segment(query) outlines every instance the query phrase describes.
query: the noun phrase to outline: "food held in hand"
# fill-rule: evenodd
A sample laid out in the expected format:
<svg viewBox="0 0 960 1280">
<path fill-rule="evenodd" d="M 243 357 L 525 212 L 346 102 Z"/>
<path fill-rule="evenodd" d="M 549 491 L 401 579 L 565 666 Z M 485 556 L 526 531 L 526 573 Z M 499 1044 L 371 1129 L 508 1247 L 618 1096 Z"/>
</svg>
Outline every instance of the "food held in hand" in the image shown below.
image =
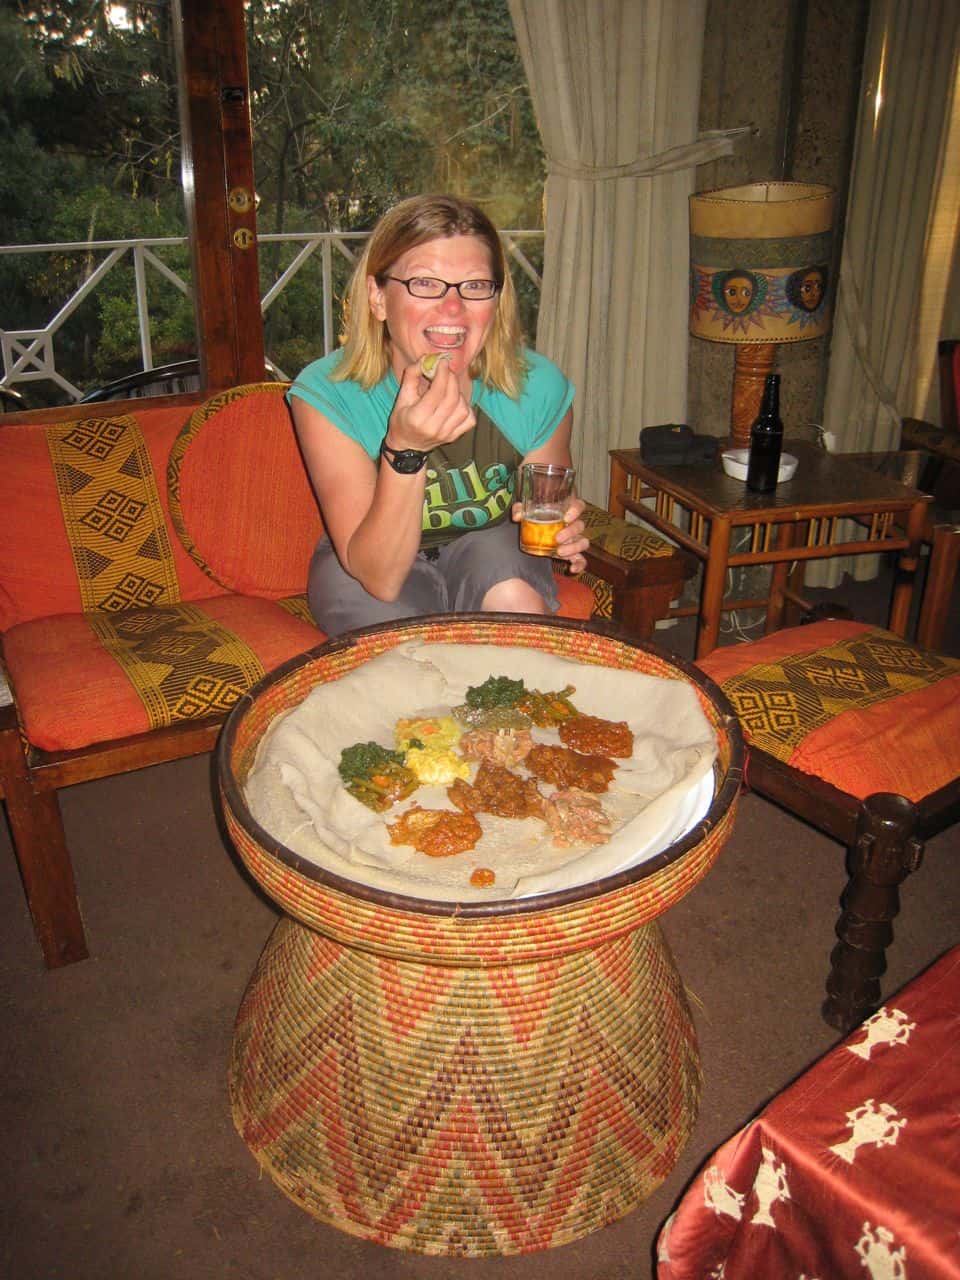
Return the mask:
<svg viewBox="0 0 960 1280">
<path fill-rule="evenodd" d="M 432 352 L 422 357 L 420 361 L 420 370 L 422 374 L 428 381 L 432 381 L 435 377 L 441 361 L 449 361 L 450 356 L 444 353 Z"/>
<path fill-rule="evenodd" d="M 447 857 L 472 849 L 483 834 L 480 824 L 472 814 L 447 810 L 427 810 L 415 805 L 400 817 L 396 823 L 386 824 L 392 843 L 411 845 L 419 851 L 431 857 Z"/>
<path fill-rule="evenodd" d="M 405 766 L 402 754 L 387 749 L 374 742 L 357 743 L 343 750 L 338 770 L 346 790 L 358 800 L 375 811 L 381 812 L 397 801 L 408 797 L 419 785 L 417 776 Z"/>
<path fill-rule="evenodd" d="M 558 731 L 562 742 L 574 750 L 586 754 L 594 754 L 617 758 L 628 758 L 633 754 L 634 735 L 625 721 L 616 722 L 590 715 L 581 715 L 560 724 Z"/>
</svg>

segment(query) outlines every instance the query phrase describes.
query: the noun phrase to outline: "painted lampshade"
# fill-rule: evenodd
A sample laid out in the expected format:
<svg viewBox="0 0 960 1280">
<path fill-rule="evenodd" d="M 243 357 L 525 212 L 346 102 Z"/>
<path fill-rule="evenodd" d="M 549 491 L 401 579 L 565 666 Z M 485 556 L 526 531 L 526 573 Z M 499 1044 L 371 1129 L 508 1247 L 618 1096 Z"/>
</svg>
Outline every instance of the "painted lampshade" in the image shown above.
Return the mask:
<svg viewBox="0 0 960 1280">
<path fill-rule="evenodd" d="M 764 377 L 772 368 L 776 344 L 816 339 L 829 332 L 834 288 L 830 271 L 835 192 L 827 186 L 794 182 L 771 182 L 711 190 L 690 196 L 690 333 L 699 338 L 738 345 L 732 413 L 732 435 L 737 443 L 746 443 L 759 403 Z M 752 354 L 739 348 L 756 347 Z"/>
</svg>

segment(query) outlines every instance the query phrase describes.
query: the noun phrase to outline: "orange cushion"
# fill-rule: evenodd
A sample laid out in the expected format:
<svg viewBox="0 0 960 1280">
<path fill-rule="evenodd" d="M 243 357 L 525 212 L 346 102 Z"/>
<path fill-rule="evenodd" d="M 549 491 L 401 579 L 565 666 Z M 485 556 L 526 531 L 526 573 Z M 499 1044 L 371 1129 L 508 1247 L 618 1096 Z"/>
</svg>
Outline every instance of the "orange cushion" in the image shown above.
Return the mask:
<svg viewBox="0 0 960 1280">
<path fill-rule="evenodd" d="M 185 424 L 171 452 L 169 482 L 173 526 L 190 555 L 214 580 L 233 591 L 276 599 L 305 591 L 310 558 L 322 531 L 322 522 L 299 451 L 284 393 L 287 384 L 263 383 L 234 388 L 217 396 L 198 409 Z"/>
<path fill-rule="evenodd" d="M 596 602 L 596 597 L 592 588 L 585 582 L 577 578 L 564 575 L 557 575 L 557 588 L 559 601 L 558 616 L 567 618 L 583 620 L 588 619 L 592 616 Z"/>
<path fill-rule="evenodd" d="M 145 732 L 156 727 L 225 713 L 256 680 L 286 660 L 324 641 L 324 633 L 269 600 L 227 594 L 196 603 L 129 611 L 115 615 L 81 614 L 35 619 L 14 627 L 3 637 L 4 653 L 23 726 L 32 745 L 48 751 L 65 750 Z"/>
<path fill-rule="evenodd" d="M 3 426 L 0 437 L 0 631 L 30 619 L 54 613 L 79 612 L 83 607 L 73 556 L 63 514 L 44 424 Z M 185 410 L 181 407 L 137 409 L 132 416 L 141 428 L 164 518 L 169 521 L 165 480 L 169 450 L 184 420 Z M 217 593 L 217 588 L 191 560 L 172 534 L 164 554 L 172 557 L 172 573 L 182 599 L 201 599 Z M 103 414 L 69 424 L 82 434 L 84 423 L 101 425 L 119 420 Z M 63 431 L 65 424 L 50 424 L 52 430 Z M 83 448 L 78 445 L 78 459 L 83 457 Z"/>
<path fill-rule="evenodd" d="M 721 687 L 732 703 L 750 744 L 860 799 L 877 792 L 895 792 L 917 801 L 960 776 L 960 661 L 913 646 L 886 631 L 855 622 L 827 621 L 780 631 L 757 641 L 720 648 L 697 663 Z"/>
</svg>

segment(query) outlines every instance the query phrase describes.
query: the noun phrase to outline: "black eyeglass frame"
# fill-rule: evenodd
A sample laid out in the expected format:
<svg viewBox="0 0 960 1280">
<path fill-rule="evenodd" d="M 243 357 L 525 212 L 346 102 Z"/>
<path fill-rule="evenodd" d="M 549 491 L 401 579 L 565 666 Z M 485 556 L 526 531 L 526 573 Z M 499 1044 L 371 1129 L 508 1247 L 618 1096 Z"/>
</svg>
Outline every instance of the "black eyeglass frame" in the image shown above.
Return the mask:
<svg viewBox="0 0 960 1280">
<path fill-rule="evenodd" d="M 496 297 L 503 287 L 494 279 L 472 280 L 465 280 L 458 282 L 448 282 L 437 277 L 421 276 L 416 276 L 406 279 L 385 275 L 382 279 L 402 284 L 411 296 L 420 300 L 438 301 L 444 299 L 451 288 L 455 289 L 461 299 L 466 302 L 488 301 Z M 410 286 L 416 280 L 428 280 L 435 281 L 444 286 L 443 291 L 437 294 L 415 294 Z M 462 291 L 464 285 L 481 283 L 492 285 L 492 291 L 484 297 L 465 297 Z"/>
</svg>

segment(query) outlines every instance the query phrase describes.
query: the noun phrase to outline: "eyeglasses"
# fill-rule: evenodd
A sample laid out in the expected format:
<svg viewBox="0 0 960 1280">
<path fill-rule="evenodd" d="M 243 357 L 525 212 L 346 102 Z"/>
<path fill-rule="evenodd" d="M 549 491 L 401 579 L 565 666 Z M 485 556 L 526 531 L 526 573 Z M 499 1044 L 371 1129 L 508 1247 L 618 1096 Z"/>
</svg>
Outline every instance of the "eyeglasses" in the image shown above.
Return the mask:
<svg viewBox="0 0 960 1280">
<path fill-rule="evenodd" d="M 490 279 L 474 279 L 462 281 L 458 283 L 448 282 L 432 277 L 414 277 L 407 279 L 401 279 L 387 275 L 385 279 L 400 283 L 405 286 L 410 295 L 416 298 L 437 300 L 443 298 L 451 288 L 457 291 L 461 299 L 468 301 L 484 301 L 493 298 L 500 288 L 497 282 Z"/>
</svg>

